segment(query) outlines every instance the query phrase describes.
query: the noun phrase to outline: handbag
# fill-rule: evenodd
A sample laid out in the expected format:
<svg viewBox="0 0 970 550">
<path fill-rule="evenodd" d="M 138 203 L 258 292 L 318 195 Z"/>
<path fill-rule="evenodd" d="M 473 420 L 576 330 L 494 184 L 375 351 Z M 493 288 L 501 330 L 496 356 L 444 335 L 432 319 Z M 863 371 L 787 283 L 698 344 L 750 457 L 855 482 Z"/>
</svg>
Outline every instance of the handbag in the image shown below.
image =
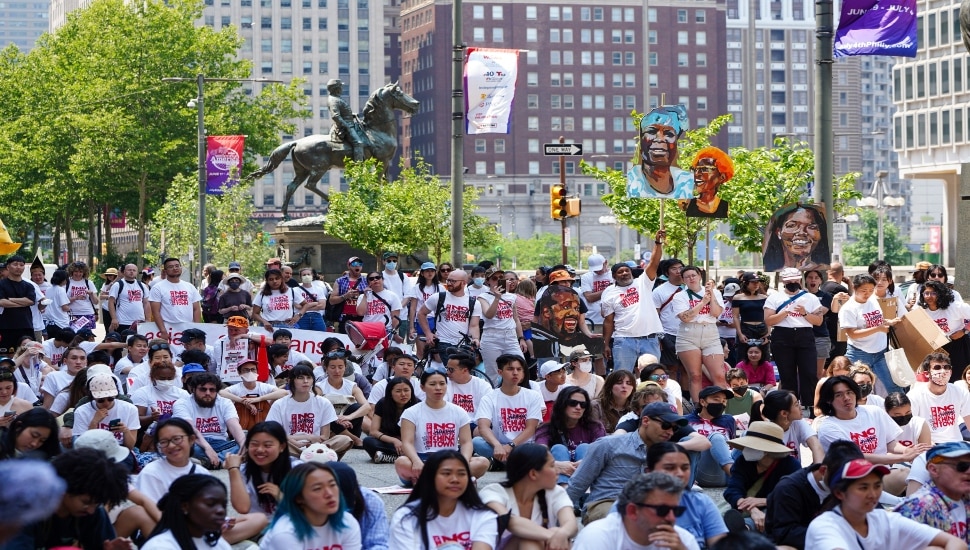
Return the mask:
<svg viewBox="0 0 970 550">
<path fill-rule="evenodd" d="M 884 355 L 892 379 L 895 384 L 901 387 L 909 387 L 916 383 L 916 378 L 915 373 L 906 355 L 905 350 L 900 347 L 897 337 L 893 328 L 889 329 L 889 340 L 891 347 Z"/>
</svg>

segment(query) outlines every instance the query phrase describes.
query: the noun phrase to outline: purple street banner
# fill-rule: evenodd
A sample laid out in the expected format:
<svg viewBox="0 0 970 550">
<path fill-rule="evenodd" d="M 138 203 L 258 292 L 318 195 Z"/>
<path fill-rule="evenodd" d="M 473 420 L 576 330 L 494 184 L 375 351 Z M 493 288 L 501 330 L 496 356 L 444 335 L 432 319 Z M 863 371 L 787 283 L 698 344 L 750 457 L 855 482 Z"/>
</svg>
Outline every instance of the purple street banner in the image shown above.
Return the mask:
<svg viewBox="0 0 970 550">
<path fill-rule="evenodd" d="M 518 50 L 502 49 L 468 48 L 464 72 L 466 127 L 466 134 L 511 133 L 511 118 L 517 74 Z"/>
<path fill-rule="evenodd" d="M 916 57 L 917 47 L 917 17 L 916 0 L 843 0 L 839 22 L 834 44 L 834 57 L 862 55 L 885 55 L 905 57 Z"/>
<path fill-rule="evenodd" d="M 224 186 L 228 187 L 238 182 L 242 170 L 245 135 L 234 135 L 232 136 L 207 136 L 206 171 L 206 193 L 212 195 L 222 195 Z"/>
</svg>

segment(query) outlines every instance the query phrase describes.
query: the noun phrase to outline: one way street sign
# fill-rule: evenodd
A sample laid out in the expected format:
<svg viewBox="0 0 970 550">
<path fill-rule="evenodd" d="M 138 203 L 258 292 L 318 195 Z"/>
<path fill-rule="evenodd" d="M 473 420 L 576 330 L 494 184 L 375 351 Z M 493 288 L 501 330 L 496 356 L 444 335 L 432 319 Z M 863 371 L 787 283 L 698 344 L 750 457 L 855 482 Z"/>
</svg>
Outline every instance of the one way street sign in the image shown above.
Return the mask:
<svg viewBox="0 0 970 550">
<path fill-rule="evenodd" d="M 549 143 L 543 145 L 544 156 L 582 156 L 582 145 L 573 143 Z"/>
</svg>

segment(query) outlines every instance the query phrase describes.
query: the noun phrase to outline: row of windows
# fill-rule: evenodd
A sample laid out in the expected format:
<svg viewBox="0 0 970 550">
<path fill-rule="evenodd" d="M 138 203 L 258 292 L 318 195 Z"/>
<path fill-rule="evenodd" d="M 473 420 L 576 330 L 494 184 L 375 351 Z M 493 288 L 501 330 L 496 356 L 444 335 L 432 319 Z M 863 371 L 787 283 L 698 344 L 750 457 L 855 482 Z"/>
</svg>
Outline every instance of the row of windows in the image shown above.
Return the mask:
<svg viewBox="0 0 970 550">
<path fill-rule="evenodd" d="M 314 0 L 278 0 L 280 7 L 291 7 L 295 4 L 299 4 L 304 8 L 312 8 Z M 337 7 L 341 9 L 346 9 L 350 8 L 351 0 L 337 0 Z M 356 0 L 356 7 L 359 9 L 369 9 L 369 0 Z M 272 7 L 277 0 L 259 0 L 260 7 Z M 328 8 L 328 0 L 315 0 L 316 4 L 319 8 Z M 253 4 L 253 0 L 240 0 L 239 4 L 243 7 L 251 7 Z M 219 0 L 221 7 L 228 7 L 232 6 L 232 0 Z M 204 0 L 205 6 L 215 6 L 215 0 Z"/>
<path fill-rule="evenodd" d="M 769 49 L 769 61 L 775 63 L 785 62 L 796 63 L 808 63 L 808 49 L 795 49 L 791 50 L 777 49 Z M 739 48 L 727 48 L 726 53 L 728 63 L 744 63 L 743 50 Z M 765 50 L 759 47 L 756 51 L 755 63 L 763 63 L 765 60 Z"/>
<path fill-rule="evenodd" d="M 554 132 L 565 131 L 575 131 L 577 128 L 576 120 L 579 119 L 579 123 L 578 128 L 585 132 L 607 132 L 607 117 L 566 117 L 554 116 L 549 118 L 548 126 L 549 130 Z M 611 131 L 616 132 L 636 132 L 631 117 L 614 117 Z M 527 129 L 530 131 L 540 131 L 540 117 L 531 116 L 527 118 Z"/>
<path fill-rule="evenodd" d="M 582 109 L 589 109 L 606 110 L 606 96 L 602 95 L 583 95 L 579 97 Z M 575 105 L 574 95 L 569 94 L 565 95 L 553 94 L 549 96 L 549 106 L 553 109 L 573 109 Z M 624 110 L 628 112 L 636 108 L 636 95 L 614 95 L 612 98 L 612 108 L 616 110 Z M 529 109 L 538 109 L 540 104 L 539 94 L 527 94 L 527 104 Z"/>
<path fill-rule="evenodd" d="M 615 7 L 610 10 L 610 21 L 615 22 L 636 22 L 636 12 L 634 8 L 623 8 Z M 579 12 L 579 21 L 605 21 L 605 8 L 597 7 L 580 7 Z M 574 17 L 573 7 L 550 6 L 548 11 L 550 21 L 572 21 Z M 504 17 L 504 6 L 494 4 L 491 8 L 491 19 L 501 21 Z M 485 19 L 486 8 L 482 5 L 472 5 L 472 19 Z M 529 5 L 525 8 L 527 20 L 538 20 L 539 7 L 533 5 Z"/>
<path fill-rule="evenodd" d="M 614 66 L 626 65 L 631 66 L 636 64 L 636 56 L 635 52 L 607 52 L 598 51 L 594 52 L 586 51 L 580 52 L 580 64 L 585 65 L 594 65 L 601 66 L 606 64 L 605 58 L 608 53 Z M 573 50 L 549 50 L 549 65 L 573 65 L 575 61 Z"/>
<path fill-rule="evenodd" d="M 786 32 L 791 34 L 791 44 L 806 44 L 808 39 L 808 32 L 803 29 L 793 29 L 789 30 L 781 29 L 769 29 L 769 33 L 768 37 L 771 42 L 785 42 Z M 726 31 L 727 42 L 742 42 L 743 30 L 738 28 L 728 28 Z M 765 29 L 755 29 L 755 42 L 765 42 Z"/>
<path fill-rule="evenodd" d="M 927 113 L 909 114 L 904 117 L 898 116 L 894 118 L 894 133 L 896 149 L 932 146 L 963 144 L 969 136 L 970 132 L 965 133 L 965 118 L 970 115 L 970 109 L 966 110 L 962 108 L 946 109 Z"/>
<path fill-rule="evenodd" d="M 683 52 L 677 52 L 677 67 L 690 67 L 690 54 Z M 707 53 L 700 52 L 695 54 L 695 58 L 694 62 L 696 67 L 707 67 Z M 659 57 L 658 52 L 653 52 L 649 52 L 649 66 L 659 66 Z"/>
<path fill-rule="evenodd" d="M 961 30 L 959 16 L 960 8 L 955 8 L 951 10 L 947 9 L 936 12 L 920 15 L 917 19 L 917 44 L 920 50 L 942 46 L 946 46 L 952 43 L 961 43 Z"/>
<path fill-rule="evenodd" d="M 593 86 L 601 88 L 606 86 L 606 73 L 580 73 L 580 86 L 587 88 Z M 553 87 L 572 87 L 576 85 L 574 73 L 568 73 L 552 72 L 549 76 L 549 85 Z M 636 73 L 614 73 L 611 75 L 612 87 L 616 88 L 621 87 L 637 87 Z M 526 73 L 527 86 L 534 87 L 539 87 L 539 73 L 533 72 Z M 706 76 L 705 78 L 705 88 L 706 86 Z"/>
<path fill-rule="evenodd" d="M 574 30 L 567 28 L 549 28 L 549 43 L 574 43 Z M 616 44 L 632 44 L 636 43 L 636 35 L 635 30 L 611 29 L 611 43 Z M 602 29 L 580 29 L 580 42 L 585 43 L 605 43 L 605 31 Z M 539 37 L 538 34 L 538 29 L 530 28 L 526 28 L 526 38 L 527 42 L 537 42 Z"/>
<path fill-rule="evenodd" d="M 677 31 L 677 45 L 691 45 L 691 37 L 693 34 L 694 40 L 693 45 L 704 46 L 708 44 L 706 31 L 698 31 L 694 32 L 688 31 Z M 659 36 L 658 31 L 654 30 L 648 30 L 648 44 L 658 44 Z"/>
<path fill-rule="evenodd" d="M 799 70 L 791 70 L 791 84 L 800 85 L 808 85 L 808 70 Z M 741 69 L 727 69 L 727 80 L 728 84 L 743 84 L 743 73 Z M 770 84 L 785 84 L 788 80 L 785 70 L 770 70 Z M 765 84 L 765 71 L 759 69 L 755 74 L 756 84 Z"/>
<path fill-rule="evenodd" d="M 695 82 L 692 89 L 708 89 L 708 79 L 707 75 L 695 75 Z M 685 89 L 691 89 L 690 75 L 681 74 L 677 76 L 678 84 L 678 88 Z M 650 73 L 648 79 L 649 87 L 654 88 L 659 87 L 659 76 L 655 73 Z"/>
<path fill-rule="evenodd" d="M 906 100 L 920 99 L 953 93 L 959 93 L 970 89 L 970 82 L 965 87 L 964 80 L 964 74 L 970 74 L 970 58 L 966 58 L 965 62 L 959 59 L 924 62 L 918 65 L 894 68 L 894 101 L 900 102 L 904 96 Z"/>
<path fill-rule="evenodd" d="M 755 19 L 760 20 L 764 19 L 766 15 L 770 15 L 770 20 L 779 21 L 785 19 L 786 17 L 796 21 L 805 21 L 808 14 L 806 8 L 806 0 L 770 0 L 770 7 L 767 13 L 763 12 L 761 2 L 755 2 Z M 740 19 L 740 14 L 739 3 L 743 1 L 747 5 L 749 0 L 727 0 L 727 15 L 728 19 Z M 788 3 L 788 11 L 785 11 L 785 4 Z"/>
</svg>

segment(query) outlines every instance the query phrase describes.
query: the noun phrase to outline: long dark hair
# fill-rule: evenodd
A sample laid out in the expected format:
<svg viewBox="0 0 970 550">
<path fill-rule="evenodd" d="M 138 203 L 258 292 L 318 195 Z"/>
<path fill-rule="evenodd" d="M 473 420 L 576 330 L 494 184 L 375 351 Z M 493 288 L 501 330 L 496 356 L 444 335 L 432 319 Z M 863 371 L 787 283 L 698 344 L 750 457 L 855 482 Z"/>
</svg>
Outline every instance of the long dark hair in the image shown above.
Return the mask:
<svg viewBox="0 0 970 550">
<path fill-rule="evenodd" d="M 626 413 L 631 411 L 632 393 L 627 399 L 626 403 L 615 403 L 612 390 L 614 386 L 618 384 L 622 378 L 627 378 L 633 388 L 637 386 L 637 380 L 632 371 L 622 370 L 614 370 L 611 374 L 607 376 L 599 397 L 600 407 L 603 418 L 603 422 L 608 432 L 612 432 L 615 429 L 620 417 Z M 619 406 L 620 410 L 616 410 Z"/>
<path fill-rule="evenodd" d="M 388 382 L 385 391 L 385 397 L 380 401 L 384 401 L 384 406 L 380 408 L 382 412 L 391 414 L 381 414 L 380 430 L 384 432 L 399 433 L 399 422 L 403 411 L 421 402 L 415 395 L 413 386 L 408 379 L 401 377 L 393 377 Z M 392 391 L 396 386 L 404 384 L 411 390 L 411 397 L 409 401 L 404 404 L 403 408 L 399 411 L 396 404 L 391 396 Z"/>
<path fill-rule="evenodd" d="M 763 261 L 765 271 L 777 271 L 785 266 L 785 258 L 782 244 L 777 232 L 794 213 L 801 209 L 808 212 L 818 226 L 820 238 L 810 256 L 811 261 L 822 266 L 830 263 L 830 250 L 828 244 L 826 220 L 818 204 L 795 203 L 777 210 L 775 217 L 769 222 L 767 243 L 765 249 Z"/>
<path fill-rule="evenodd" d="M 440 287 L 438 273 L 436 269 L 433 269 L 432 278 L 432 284 L 427 284 L 426 279 L 423 274 L 424 270 L 420 270 L 418 274 L 417 281 L 418 288 L 423 291 L 425 287 L 433 285 L 436 291 L 440 291 Z"/>
<path fill-rule="evenodd" d="M 0 433 L 0 459 L 14 457 L 16 453 L 16 439 L 24 430 L 30 427 L 39 427 L 48 428 L 50 432 L 48 437 L 39 449 L 45 454 L 48 459 L 61 454 L 61 449 L 58 438 L 58 427 L 56 419 L 50 411 L 41 407 L 35 407 L 16 416 L 12 423 Z"/>
<path fill-rule="evenodd" d="M 188 474 L 176 478 L 172 483 L 167 494 L 160 499 L 158 506 L 163 515 L 148 538 L 148 540 L 167 531 L 171 531 L 173 537 L 178 544 L 178 548 L 187 549 L 196 548 L 189 530 L 187 516 L 182 507 L 186 503 L 190 501 L 206 488 L 212 486 L 220 487 L 225 493 L 226 485 L 216 477 L 205 474 Z M 216 542 L 222 534 L 217 532 L 209 532 L 204 535 L 205 541 Z"/>
<path fill-rule="evenodd" d="M 523 479 L 532 471 L 538 471 L 544 468 L 549 456 L 549 450 L 543 445 L 532 443 L 528 443 L 515 447 L 508 456 L 506 464 L 507 479 L 500 483 L 503 487 L 510 488 Z M 536 494 L 543 521 L 544 529 L 548 524 L 548 506 L 546 498 L 546 492 L 543 488 Z"/>
<path fill-rule="evenodd" d="M 549 424 L 550 446 L 557 443 L 566 444 L 568 440 L 567 434 L 569 430 L 565 421 L 566 402 L 572 398 L 572 396 L 578 393 L 584 396 L 587 402 L 587 406 L 579 420 L 577 425 L 583 429 L 588 431 L 598 422 L 591 418 L 591 410 L 592 404 L 588 392 L 582 388 L 577 386 L 568 386 L 562 389 L 554 402 Z"/>
<path fill-rule="evenodd" d="M 797 397 L 793 392 L 785 390 L 773 390 L 764 396 L 763 400 L 752 403 L 750 414 L 751 421 L 768 421 L 775 422 L 779 414 L 783 411 L 790 410 Z"/>
<path fill-rule="evenodd" d="M 268 283 L 268 277 L 271 275 L 277 275 L 281 278 L 282 282 L 280 287 L 279 292 L 282 293 L 288 289 L 281 270 L 273 268 L 274 269 L 268 269 L 264 274 L 264 284 L 261 293 L 264 296 L 268 296 L 272 295 L 272 290 Z"/>
<path fill-rule="evenodd" d="M 453 459 L 460 461 L 468 473 L 469 481 L 465 491 L 458 499 L 460 503 L 470 510 L 484 510 L 488 509 L 481 499 L 475 486 L 471 481 L 471 471 L 468 463 L 464 456 L 458 451 L 452 450 L 443 450 L 432 453 L 425 462 L 424 467 L 410 495 L 405 503 L 410 509 L 409 515 L 413 515 L 417 520 L 421 533 L 422 547 L 427 549 L 427 523 L 438 517 L 439 513 L 439 497 L 435 484 L 435 477 L 439 469 L 445 460 Z"/>
<path fill-rule="evenodd" d="M 264 478 L 262 469 L 253 459 L 250 454 L 246 453 L 245 463 L 246 467 L 245 476 L 247 480 L 252 486 L 257 488 L 264 483 L 269 482 L 279 486 L 292 468 L 288 448 L 287 432 L 282 425 L 275 421 L 266 421 L 258 423 L 248 430 L 245 442 L 245 448 L 247 449 L 254 435 L 264 433 L 269 435 L 281 443 L 282 448 L 278 457 L 270 466 L 268 476 Z M 275 499 L 270 495 L 258 492 L 258 502 L 263 509 L 270 510 L 274 509 L 277 504 Z"/>
</svg>

